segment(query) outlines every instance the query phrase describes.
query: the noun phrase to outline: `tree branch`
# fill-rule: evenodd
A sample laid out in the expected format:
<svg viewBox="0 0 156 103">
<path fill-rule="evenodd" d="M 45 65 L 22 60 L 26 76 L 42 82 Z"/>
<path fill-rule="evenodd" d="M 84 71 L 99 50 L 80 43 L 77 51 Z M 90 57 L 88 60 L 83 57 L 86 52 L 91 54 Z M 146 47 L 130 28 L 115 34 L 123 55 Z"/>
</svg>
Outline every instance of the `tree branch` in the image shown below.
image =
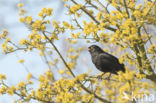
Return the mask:
<svg viewBox="0 0 156 103">
<path fill-rule="evenodd" d="M 83 13 L 85 13 L 96 23 L 97 23 L 98 26 L 100 24 L 100 22 L 96 20 L 94 16 L 89 13 L 84 7 L 79 8 L 83 11 L 85 12 Z M 103 27 L 111 31 L 115 32 L 117 29 L 110 27 Z M 73 0 L 70 0 L 75 4 L 79 4 Z"/>
<path fill-rule="evenodd" d="M 126 1 L 127 0 L 123 0 L 126 11 L 126 12 L 128 16 L 129 17 L 130 17 L 127 6 Z"/>
<path fill-rule="evenodd" d="M 63 62 L 64 64 L 67 68 L 71 74 L 74 78 L 76 77 L 74 73 L 73 73 L 71 69 L 68 65 L 63 57 L 57 48 L 52 41 L 53 40 L 50 40 L 46 34 L 44 33 L 46 32 L 42 32 L 43 34 L 49 42 L 54 48 L 57 53 Z M 102 98 L 93 92 L 91 91 L 87 88 L 78 80 L 78 82 L 84 90 L 90 94 L 93 94 L 95 97 L 96 98 L 101 101 L 105 103 L 112 103 L 106 100 L 107 99 Z"/>
</svg>

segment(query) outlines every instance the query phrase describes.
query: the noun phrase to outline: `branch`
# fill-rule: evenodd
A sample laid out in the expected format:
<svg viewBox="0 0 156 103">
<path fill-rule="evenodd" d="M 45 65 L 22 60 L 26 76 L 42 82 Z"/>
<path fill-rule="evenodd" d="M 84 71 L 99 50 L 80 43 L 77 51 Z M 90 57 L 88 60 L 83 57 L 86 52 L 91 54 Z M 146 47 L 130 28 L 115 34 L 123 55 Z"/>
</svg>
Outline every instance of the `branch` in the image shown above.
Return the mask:
<svg viewBox="0 0 156 103">
<path fill-rule="evenodd" d="M 149 60 L 146 54 L 146 51 L 144 45 L 142 45 L 143 41 L 141 37 L 141 28 L 142 27 L 138 28 L 138 35 L 141 41 L 140 45 L 139 43 L 138 46 L 140 50 L 141 53 L 142 51 L 143 57 L 144 60 Z M 155 74 L 153 70 L 151 64 L 148 69 L 151 70 L 149 71 L 153 73 L 151 74 Z"/>
<path fill-rule="evenodd" d="M 54 101 L 50 101 L 52 102 L 45 100 L 43 100 L 39 98 L 33 97 L 29 98 L 31 99 L 38 100 L 38 101 L 48 103 L 56 103 Z M 25 101 L 27 101 L 26 97 L 27 98 L 28 97 L 21 94 L 16 91 L 14 91 L 14 95 L 15 94 L 20 97 Z M 7 88 L 9 88 L 9 86 L 2 81 L 2 85 L 3 85 Z"/>
<path fill-rule="evenodd" d="M 146 75 L 146 78 L 152 80 L 155 84 L 156 82 L 156 74 L 151 74 L 153 75 Z"/>
<path fill-rule="evenodd" d="M 144 45 L 142 45 L 143 41 L 141 37 L 140 28 L 138 28 L 138 36 L 140 37 L 141 43 L 140 45 L 140 43 L 134 46 L 134 50 L 137 57 L 137 61 L 139 65 L 139 71 L 141 74 L 145 74 L 147 79 L 149 79 L 154 82 L 156 83 L 156 75 L 154 71 L 151 66 L 151 64 L 148 69 L 151 70 L 149 71 L 153 73 L 151 74 L 149 74 L 149 75 L 143 72 L 143 68 L 144 68 L 142 63 L 142 59 L 145 60 L 149 60 L 146 54 L 146 51 Z M 140 57 L 140 55 L 137 55 L 141 52 L 143 54 L 143 58 Z"/>
<path fill-rule="evenodd" d="M 74 73 L 73 73 L 71 69 L 68 65 L 63 57 L 57 48 L 54 44 L 52 40 L 50 40 L 46 34 L 44 33 L 46 32 L 42 32 L 43 34 L 49 42 L 54 48 L 57 53 L 63 62 L 64 64 L 67 68 L 71 74 L 74 78 L 76 77 Z M 78 80 L 78 82 L 84 90 L 90 94 L 93 94 L 95 97 L 96 98 L 101 101 L 105 103 L 112 103 L 106 100 L 107 99 L 102 98 L 93 92 L 91 91 L 87 88 Z"/>
<path fill-rule="evenodd" d="M 85 12 L 83 13 L 85 13 L 96 23 L 97 23 L 98 26 L 100 24 L 100 22 L 96 20 L 94 16 L 89 13 L 84 7 L 79 8 L 83 11 Z M 116 32 L 114 31 L 118 30 L 111 27 L 103 27 L 111 31 Z M 77 5 L 78 3 L 73 0 L 71 0 L 73 3 Z"/>
<path fill-rule="evenodd" d="M 151 8 L 149 8 L 148 12 L 145 16 L 149 15 L 150 12 L 154 6 L 156 2 L 156 0 L 153 1 L 153 6 L 152 4 Z"/>
<path fill-rule="evenodd" d="M 122 0 L 124 1 L 124 5 L 126 10 L 126 12 L 129 18 L 129 15 L 130 17 L 128 10 L 126 2 L 126 0 Z"/>
<path fill-rule="evenodd" d="M 143 24 L 143 29 L 145 32 L 151 45 L 153 44 L 151 40 L 151 37 L 149 37 L 149 34 L 146 29 L 144 25 Z"/>
<path fill-rule="evenodd" d="M 109 13 L 109 12 L 107 8 L 108 7 L 106 7 L 98 0 L 92 0 L 98 3 L 103 9 L 107 11 L 108 15 Z"/>
</svg>

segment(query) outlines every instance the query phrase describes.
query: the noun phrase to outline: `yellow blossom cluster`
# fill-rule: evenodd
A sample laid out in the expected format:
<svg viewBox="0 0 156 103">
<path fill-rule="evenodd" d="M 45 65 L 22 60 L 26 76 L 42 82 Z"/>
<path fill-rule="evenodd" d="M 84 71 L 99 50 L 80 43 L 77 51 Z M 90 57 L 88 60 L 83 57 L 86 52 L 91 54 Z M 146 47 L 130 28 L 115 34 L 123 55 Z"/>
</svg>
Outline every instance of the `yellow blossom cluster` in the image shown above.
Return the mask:
<svg viewBox="0 0 156 103">
<path fill-rule="evenodd" d="M 75 33 L 71 33 L 72 38 L 76 39 L 80 37 L 80 32 L 76 32 L 78 33 L 73 34 Z"/>
<path fill-rule="evenodd" d="M 71 70 L 76 69 L 78 57 L 79 57 L 82 50 L 83 49 L 79 47 L 78 49 L 72 48 L 72 47 L 68 49 L 67 58 L 67 62 L 68 60 L 67 64 L 70 68 Z M 65 67 L 65 69 L 58 70 L 58 74 L 59 73 L 64 76 L 72 75 L 71 74 L 67 69 L 67 67 Z"/>
<path fill-rule="evenodd" d="M 38 14 L 39 16 L 43 18 L 44 17 L 47 15 L 47 16 L 51 16 L 52 14 L 53 9 L 51 8 L 42 8 L 41 12 Z"/>
<path fill-rule="evenodd" d="M 92 34 L 94 38 L 95 34 L 96 36 L 99 29 L 98 26 L 94 23 L 93 22 L 87 23 L 85 21 L 83 22 L 84 26 L 83 32 L 87 35 L 88 35 Z"/>
<path fill-rule="evenodd" d="M 7 34 L 8 36 L 8 31 L 5 29 L 4 29 L 2 34 L 0 34 L 0 39 L 5 38 L 6 38 Z"/>
<path fill-rule="evenodd" d="M 17 100 L 18 102 L 22 101 L 23 102 L 27 102 L 33 100 L 35 100 L 43 102 L 54 102 L 52 101 L 68 103 L 70 102 L 73 103 L 83 100 L 82 101 L 93 99 L 93 96 L 89 97 L 91 96 L 89 94 L 85 94 L 81 96 L 82 90 L 80 86 L 80 85 L 77 84 L 77 80 L 80 80 L 81 77 L 83 82 L 84 77 L 87 77 L 84 74 L 77 77 L 77 79 L 61 79 L 57 81 L 55 81 L 51 78 L 53 78 L 53 74 L 49 69 L 43 74 L 45 75 L 40 75 L 39 79 L 40 83 L 40 86 L 35 90 L 29 89 L 29 85 L 33 83 L 26 83 L 22 81 L 17 84 L 17 86 L 7 86 L 3 81 L 3 84 L 1 84 L 0 93 L 0 94 L 4 94 L 6 93 L 12 96 L 14 94 L 15 94 L 22 97 L 24 99 L 18 100 Z M 27 81 L 30 81 L 30 79 L 32 76 L 33 75 L 29 73 L 27 77 Z M 90 98 L 85 98 L 88 97 Z"/>
<path fill-rule="evenodd" d="M 24 61 L 24 59 L 22 59 L 18 61 L 20 62 L 18 63 L 23 63 Z"/>
<path fill-rule="evenodd" d="M 150 46 L 148 50 L 149 53 L 155 53 L 156 51 L 156 44 L 154 44 Z"/>
<path fill-rule="evenodd" d="M 58 39 L 57 35 L 58 37 L 58 34 L 66 32 L 65 31 L 65 27 L 61 27 L 60 24 L 60 22 L 55 20 L 52 21 L 52 26 L 54 27 L 53 38 L 57 39 L 56 38 Z M 66 28 L 68 28 L 72 29 L 70 27 L 74 27 L 70 25 L 70 26 Z"/>
<path fill-rule="evenodd" d="M 20 20 L 19 18 L 20 22 L 27 24 L 32 30 L 35 30 L 44 31 L 46 28 L 45 24 L 49 24 L 51 22 L 49 20 L 45 20 L 45 19 L 47 16 L 51 16 L 52 14 L 53 9 L 51 8 L 46 8 L 44 7 L 38 15 L 39 17 L 40 15 L 41 19 L 34 20 L 33 21 L 32 16 L 30 16 L 20 15 Z M 21 6 L 19 6 L 20 8 L 20 13 L 22 8 L 21 7 Z"/>
<path fill-rule="evenodd" d="M 76 44 L 78 41 L 74 39 L 67 38 L 66 41 L 72 44 Z"/>
<path fill-rule="evenodd" d="M 64 27 L 65 27 L 72 30 L 74 29 L 73 25 L 70 25 L 68 22 L 64 21 L 63 22 Z"/>
<path fill-rule="evenodd" d="M 0 74 L 0 79 L 1 81 L 6 79 L 6 75 Z"/>
<path fill-rule="evenodd" d="M 71 13 L 76 13 L 82 6 L 82 4 L 78 4 L 71 6 L 69 9 L 70 13 L 73 14 Z"/>
<path fill-rule="evenodd" d="M 117 77 L 116 75 L 111 78 L 111 80 L 104 79 L 99 85 L 103 87 L 104 88 L 105 88 L 104 92 L 105 93 L 99 93 L 103 95 L 105 94 L 107 99 L 111 100 L 112 103 L 114 101 L 112 100 L 117 100 L 118 102 L 123 103 L 130 102 L 130 100 L 125 98 L 124 99 L 125 93 L 129 98 L 133 98 L 134 95 L 139 95 L 141 94 L 148 95 L 148 94 L 150 91 L 151 85 L 147 82 L 138 81 L 141 80 L 146 77 L 144 76 L 146 75 L 138 74 L 134 71 L 130 71 L 126 70 L 126 73 L 119 72 L 119 74 Z M 101 89 L 100 89 L 100 92 L 103 90 Z"/>
<path fill-rule="evenodd" d="M 73 48 L 69 48 L 68 53 L 67 59 L 68 57 L 70 61 L 69 60 L 68 64 L 71 69 L 74 69 L 76 65 L 77 59 L 79 56 L 82 50 L 82 48 L 75 49 Z"/>
<path fill-rule="evenodd" d="M 23 15 L 27 13 L 27 11 L 22 8 L 24 5 L 23 3 L 20 3 L 17 5 L 20 10 L 19 15 Z"/>
<path fill-rule="evenodd" d="M 1 46 L 2 46 L 2 49 L 3 53 L 12 52 L 14 51 L 14 49 L 12 45 L 13 45 L 13 44 L 10 39 L 11 38 L 7 37 L 9 33 L 6 29 L 4 29 L 2 34 L 0 34 L 0 41 L 1 39 L 5 40 Z"/>
<path fill-rule="evenodd" d="M 28 39 L 21 39 L 19 43 L 20 46 L 25 46 L 26 49 L 24 50 L 30 50 L 30 51 L 34 48 L 38 48 L 36 49 L 40 50 L 40 54 L 42 57 L 45 47 L 45 42 L 44 44 L 45 41 L 44 36 L 42 36 L 35 31 L 33 33 L 28 35 Z"/>
</svg>

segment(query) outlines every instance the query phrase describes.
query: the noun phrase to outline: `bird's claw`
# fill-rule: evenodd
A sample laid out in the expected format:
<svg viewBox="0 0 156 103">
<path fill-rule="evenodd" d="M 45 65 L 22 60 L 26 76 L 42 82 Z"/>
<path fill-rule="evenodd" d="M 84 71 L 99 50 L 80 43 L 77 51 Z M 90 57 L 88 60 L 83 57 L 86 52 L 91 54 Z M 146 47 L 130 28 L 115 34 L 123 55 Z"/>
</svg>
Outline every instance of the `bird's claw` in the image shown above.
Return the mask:
<svg viewBox="0 0 156 103">
<path fill-rule="evenodd" d="M 101 77 L 104 75 L 99 75 L 96 77 L 100 80 L 104 79 Z"/>
<path fill-rule="evenodd" d="M 109 76 L 104 79 L 109 80 L 110 80 L 110 76 Z"/>
</svg>

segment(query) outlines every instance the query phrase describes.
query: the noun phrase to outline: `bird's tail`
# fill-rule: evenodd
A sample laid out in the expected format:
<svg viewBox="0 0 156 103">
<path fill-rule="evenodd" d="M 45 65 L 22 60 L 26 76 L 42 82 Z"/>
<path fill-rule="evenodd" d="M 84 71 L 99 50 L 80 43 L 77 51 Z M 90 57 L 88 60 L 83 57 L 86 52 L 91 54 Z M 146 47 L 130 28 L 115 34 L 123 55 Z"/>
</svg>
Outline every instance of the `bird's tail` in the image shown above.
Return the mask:
<svg viewBox="0 0 156 103">
<path fill-rule="evenodd" d="M 121 70 L 125 73 L 125 69 L 124 64 L 119 65 L 121 66 Z"/>
</svg>

